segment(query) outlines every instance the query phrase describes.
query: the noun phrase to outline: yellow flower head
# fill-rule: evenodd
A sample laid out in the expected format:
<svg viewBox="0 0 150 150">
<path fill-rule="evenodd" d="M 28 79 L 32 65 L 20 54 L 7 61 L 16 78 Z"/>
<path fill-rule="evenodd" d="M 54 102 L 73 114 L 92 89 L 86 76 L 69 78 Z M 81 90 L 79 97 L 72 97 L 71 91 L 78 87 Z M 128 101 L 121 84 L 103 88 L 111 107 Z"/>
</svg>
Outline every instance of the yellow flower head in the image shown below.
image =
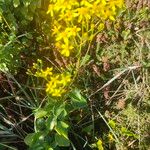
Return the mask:
<svg viewBox="0 0 150 150">
<path fill-rule="evenodd" d="M 61 79 L 59 83 L 63 85 L 64 86 L 66 86 L 71 80 L 71 75 L 69 74 L 61 74 Z"/>
<path fill-rule="evenodd" d="M 74 27 L 68 28 L 66 28 L 66 32 L 68 33 L 68 37 L 74 36 L 74 38 L 81 29 L 79 27 L 75 26 Z"/>
<path fill-rule="evenodd" d="M 70 52 L 73 48 L 73 46 L 71 44 L 70 46 L 68 42 L 67 42 L 63 44 L 62 43 L 61 50 L 61 54 L 67 57 L 70 56 Z"/>
<path fill-rule="evenodd" d="M 51 95 L 54 96 L 59 97 L 66 91 L 65 88 L 67 85 L 71 80 L 71 75 L 69 74 L 61 73 L 63 74 L 53 75 L 54 76 L 50 78 L 50 79 L 46 85 L 46 92 Z"/>
<path fill-rule="evenodd" d="M 109 141 L 114 141 L 113 135 L 110 133 L 109 132 L 108 137 Z"/>
<path fill-rule="evenodd" d="M 77 8 L 78 17 L 78 21 L 79 23 L 85 20 L 87 21 L 88 20 L 91 18 L 90 11 L 90 9 L 86 7 L 79 7 L 81 8 Z"/>
</svg>

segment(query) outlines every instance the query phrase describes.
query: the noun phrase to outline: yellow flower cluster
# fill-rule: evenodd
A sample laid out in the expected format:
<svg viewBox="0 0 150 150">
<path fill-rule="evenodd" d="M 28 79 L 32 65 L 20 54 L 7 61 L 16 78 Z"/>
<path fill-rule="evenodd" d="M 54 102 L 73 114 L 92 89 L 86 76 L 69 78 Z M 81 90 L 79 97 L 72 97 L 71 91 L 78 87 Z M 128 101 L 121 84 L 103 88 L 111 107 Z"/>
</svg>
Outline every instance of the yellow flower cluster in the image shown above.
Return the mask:
<svg viewBox="0 0 150 150">
<path fill-rule="evenodd" d="M 37 62 L 38 63 L 33 63 L 33 68 L 35 71 L 35 73 L 31 73 L 34 72 L 30 70 L 29 69 L 27 73 L 31 75 L 33 75 L 37 77 L 40 77 L 46 80 L 47 84 L 46 82 L 46 92 L 51 95 L 55 97 L 59 97 L 63 95 L 62 94 L 66 92 L 66 86 L 67 86 L 70 81 L 71 83 L 71 75 L 69 73 L 65 73 L 65 72 L 57 74 L 53 72 L 53 68 L 51 67 L 49 68 L 48 66 L 47 68 L 43 70 L 42 67 L 43 67 L 42 62 L 42 61 L 38 59 Z"/>
<path fill-rule="evenodd" d="M 114 21 L 117 14 L 118 9 L 122 8 L 124 4 L 124 0 L 50 0 L 50 2 L 47 13 L 52 17 L 52 22 L 53 26 L 52 33 L 55 37 L 56 41 L 56 45 L 57 49 L 61 52 L 61 54 L 67 57 L 70 56 L 70 52 L 74 49 L 78 49 L 80 47 L 77 47 L 86 41 L 83 41 L 85 33 L 87 33 L 87 36 L 99 31 L 103 29 L 104 27 L 104 22 L 108 19 Z M 87 40 L 89 39 L 88 37 Z"/>
<path fill-rule="evenodd" d="M 69 74 L 65 74 L 64 73 L 60 74 L 51 76 L 50 81 L 47 83 L 46 88 L 46 92 L 52 95 L 52 96 L 56 96 L 58 97 L 62 95 L 64 93 L 65 93 L 66 90 L 65 89 L 66 85 L 71 81 L 71 75 Z"/>
<path fill-rule="evenodd" d="M 49 78 L 51 78 L 49 77 L 53 74 L 52 73 L 53 68 L 51 67 L 52 68 L 47 67 L 45 70 L 41 69 L 41 70 L 36 72 L 35 75 L 37 77 L 41 77 L 47 80 Z"/>
</svg>

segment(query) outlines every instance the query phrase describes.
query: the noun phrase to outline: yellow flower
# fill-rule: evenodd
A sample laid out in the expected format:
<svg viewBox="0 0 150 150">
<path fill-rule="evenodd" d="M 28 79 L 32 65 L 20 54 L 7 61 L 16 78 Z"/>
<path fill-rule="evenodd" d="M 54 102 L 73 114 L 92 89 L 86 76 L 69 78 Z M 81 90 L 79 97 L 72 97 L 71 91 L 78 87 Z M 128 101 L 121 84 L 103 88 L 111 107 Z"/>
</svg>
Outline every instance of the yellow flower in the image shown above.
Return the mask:
<svg viewBox="0 0 150 150">
<path fill-rule="evenodd" d="M 110 15 L 109 18 L 110 20 L 115 21 L 115 20 L 114 16 Z"/>
<path fill-rule="evenodd" d="M 57 97 L 63 96 L 61 95 L 66 92 L 64 91 L 66 90 L 59 88 L 58 89 L 54 89 L 53 93 L 52 91 L 52 96 Z"/>
<path fill-rule="evenodd" d="M 62 44 L 61 49 L 61 54 L 67 57 L 70 56 L 70 51 L 74 48 L 71 44 L 70 46 L 68 42 L 64 43 L 66 44 Z"/>
<path fill-rule="evenodd" d="M 50 85 L 54 88 L 55 88 L 59 82 L 60 75 L 56 75 L 50 78 L 49 87 Z"/>
<path fill-rule="evenodd" d="M 102 140 L 99 139 L 96 144 L 98 149 L 99 150 L 104 150 Z"/>
<path fill-rule="evenodd" d="M 110 0 L 109 3 L 110 7 L 116 6 L 120 8 L 122 8 L 124 5 L 124 0 Z"/>
<path fill-rule="evenodd" d="M 105 6 L 107 4 L 107 0 L 98 0 L 101 4 Z"/>
<path fill-rule="evenodd" d="M 63 84 L 61 85 L 66 86 L 71 80 L 71 75 L 70 74 L 66 75 L 68 74 L 61 74 L 61 79 L 60 84 Z"/>
<path fill-rule="evenodd" d="M 58 41 L 63 40 L 66 44 L 69 40 L 68 37 L 69 39 L 68 34 L 68 32 L 66 30 L 57 34 L 56 41 Z"/>
<path fill-rule="evenodd" d="M 54 7 L 55 5 L 54 4 L 50 4 L 48 7 L 47 15 L 48 14 L 50 13 L 51 17 L 55 16 L 54 15 Z"/>
<path fill-rule="evenodd" d="M 87 41 L 89 38 L 88 32 L 84 32 L 82 35 L 82 38 L 83 42 Z M 82 44 L 82 43 L 81 42 L 81 44 Z"/>
<path fill-rule="evenodd" d="M 100 23 L 98 27 L 99 32 L 100 31 L 104 29 L 104 23 Z"/>
<path fill-rule="evenodd" d="M 52 28 L 53 33 L 52 34 L 54 35 L 59 33 L 61 28 L 60 24 L 59 26 L 54 26 L 53 30 Z"/>
<path fill-rule="evenodd" d="M 90 3 L 86 0 L 82 0 L 80 4 L 81 6 L 92 7 L 92 4 Z"/>
<path fill-rule="evenodd" d="M 58 51 L 59 50 L 60 50 L 63 43 L 59 41 L 60 42 L 56 42 L 55 45 Z"/>
<path fill-rule="evenodd" d="M 63 13 L 67 10 L 71 10 L 73 6 L 78 5 L 78 2 L 75 0 L 66 0 L 68 1 L 64 0 L 57 0 L 55 3 L 55 8 L 58 13 L 59 10 L 62 14 Z"/>
<path fill-rule="evenodd" d="M 78 21 L 79 23 L 83 21 L 85 18 L 85 20 L 89 20 L 91 17 L 89 8 L 83 7 L 79 7 L 81 8 L 77 8 L 78 17 Z"/>
<path fill-rule="evenodd" d="M 111 133 L 109 133 L 108 136 L 109 141 L 114 141 L 114 139 Z"/>
<path fill-rule="evenodd" d="M 116 12 L 114 12 L 108 9 L 106 9 L 103 15 L 103 18 L 104 20 L 109 19 L 113 21 L 115 20 L 114 16 L 116 15 Z"/>
<path fill-rule="evenodd" d="M 69 74 L 61 73 L 63 74 L 54 75 L 54 76 L 50 78 L 50 80 L 46 85 L 46 91 L 47 93 L 52 95 L 53 96 L 59 97 L 64 93 L 65 93 L 66 90 L 64 89 L 67 84 L 71 81 L 71 75 Z"/>
<path fill-rule="evenodd" d="M 77 34 L 81 29 L 76 26 L 75 26 L 71 28 L 66 28 L 66 30 L 68 33 L 68 37 L 74 36 L 78 35 Z"/>
<path fill-rule="evenodd" d="M 66 12 L 64 13 L 62 13 L 58 16 L 60 17 L 59 21 L 62 20 L 63 20 L 67 23 L 72 21 L 79 15 L 73 10 L 66 10 Z"/>
<path fill-rule="evenodd" d="M 95 24 L 91 23 L 90 27 L 92 31 L 93 29 L 94 31 L 95 25 Z"/>
<path fill-rule="evenodd" d="M 52 72 L 53 68 L 51 67 L 52 68 L 47 67 L 45 70 L 41 69 L 36 71 L 35 76 L 37 77 L 41 77 L 47 80 L 53 73 Z"/>
<path fill-rule="evenodd" d="M 51 77 L 51 79 L 46 85 L 46 92 L 50 94 L 52 94 L 53 93 L 56 88 L 57 90 L 57 87 L 59 80 L 58 81 L 59 75 L 58 75 L 54 77 Z"/>
<path fill-rule="evenodd" d="M 51 67 L 52 68 L 47 67 L 46 70 L 41 70 L 41 74 L 43 78 L 47 78 L 47 77 L 52 75 L 52 72 L 53 68 Z"/>
</svg>

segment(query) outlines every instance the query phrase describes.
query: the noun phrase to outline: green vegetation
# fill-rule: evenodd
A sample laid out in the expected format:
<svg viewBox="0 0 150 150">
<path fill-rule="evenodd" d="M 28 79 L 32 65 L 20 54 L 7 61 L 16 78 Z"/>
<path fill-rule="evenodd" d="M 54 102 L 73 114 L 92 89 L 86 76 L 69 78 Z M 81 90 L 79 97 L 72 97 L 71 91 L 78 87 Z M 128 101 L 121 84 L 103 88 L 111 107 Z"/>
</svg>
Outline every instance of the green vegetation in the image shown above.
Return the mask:
<svg viewBox="0 0 150 150">
<path fill-rule="evenodd" d="M 150 147 L 150 68 L 150 3 L 147 1 L 137 1 L 135 0 L 123 2 L 123 0 L 67 0 L 0 0 L 0 150 L 28 150 L 85 150 L 134 150 L 138 149 L 143 150 L 148 150 Z"/>
</svg>

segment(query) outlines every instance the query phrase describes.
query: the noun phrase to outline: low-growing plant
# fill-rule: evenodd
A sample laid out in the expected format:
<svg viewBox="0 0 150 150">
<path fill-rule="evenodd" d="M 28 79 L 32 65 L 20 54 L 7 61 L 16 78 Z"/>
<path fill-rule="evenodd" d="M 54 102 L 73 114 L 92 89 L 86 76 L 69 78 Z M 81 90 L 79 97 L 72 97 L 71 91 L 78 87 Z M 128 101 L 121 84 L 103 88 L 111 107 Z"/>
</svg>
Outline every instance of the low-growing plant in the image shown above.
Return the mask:
<svg viewBox="0 0 150 150">
<path fill-rule="evenodd" d="M 36 127 L 36 123 L 34 124 L 35 128 L 35 133 L 28 135 L 25 141 L 33 149 L 44 146 L 43 142 L 41 145 L 40 138 L 45 142 L 44 138 L 45 139 L 48 135 L 51 140 L 52 141 L 45 145 L 45 149 L 49 147 L 49 148 L 54 149 L 58 146 L 69 146 L 70 141 L 67 135 L 67 128 L 69 128 L 68 124 L 62 120 L 59 120 L 59 115 L 55 114 L 55 111 L 61 107 L 62 107 L 57 100 L 60 96 L 59 101 L 61 101 L 61 98 L 66 91 L 65 89 L 70 81 L 72 85 L 74 79 L 76 78 L 81 66 L 85 63 L 90 49 L 91 43 L 93 39 L 100 31 L 104 29 L 104 23 L 108 20 L 114 21 L 119 9 L 123 8 L 123 1 L 120 0 L 111 2 L 103 1 L 80 1 L 82 2 L 74 1 L 66 1 L 51 1 L 47 13 L 50 14 L 52 27 L 52 37 L 54 37 L 54 51 L 58 50 L 61 54 L 67 57 L 74 57 L 71 63 L 74 71 L 71 73 L 62 69 L 58 72 L 50 66 L 44 68 L 41 59 L 35 64 L 33 64 L 33 69 L 28 70 L 28 74 L 44 79 L 47 83 L 46 84 L 46 91 L 49 96 L 47 97 L 52 97 L 54 106 L 50 110 L 48 113 L 47 108 L 42 109 L 40 108 L 35 115 L 35 119 L 39 119 L 40 125 L 44 126 L 46 131 L 40 133 Z M 80 99 L 83 100 L 79 92 L 75 93 L 78 94 L 70 98 L 77 102 L 77 107 L 80 107 Z M 50 120 L 50 128 L 46 129 L 48 120 Z M 65 103 L 65 99 L 62 99 L 62 102 Z M 58 105 L 56 108 L 55 100 Z M 87 101 L 83 99 L 84 104 Z M 68 68 L 69 64 L 67 64 L 66 69 Z M 49 106 L 49 102 L 45 105 Z M 82 56 L 85 51 L 86 54 Z M 68 113 L 66 112 L 65 118 Z M 87 47 L 87 50 L 83 50 Z M 44 116 L 46 118 L 40 118 Z M 42 137 L 42 133 L 45 133 Z M 32 138 L 33 142 L 30 142 Z M 73 111 L 72 109 L 68 112 Z M 71 75 L 73 77 L 71 80 Z M 62 109 L 65 110 L 65 108 Z"/>
</svg>

